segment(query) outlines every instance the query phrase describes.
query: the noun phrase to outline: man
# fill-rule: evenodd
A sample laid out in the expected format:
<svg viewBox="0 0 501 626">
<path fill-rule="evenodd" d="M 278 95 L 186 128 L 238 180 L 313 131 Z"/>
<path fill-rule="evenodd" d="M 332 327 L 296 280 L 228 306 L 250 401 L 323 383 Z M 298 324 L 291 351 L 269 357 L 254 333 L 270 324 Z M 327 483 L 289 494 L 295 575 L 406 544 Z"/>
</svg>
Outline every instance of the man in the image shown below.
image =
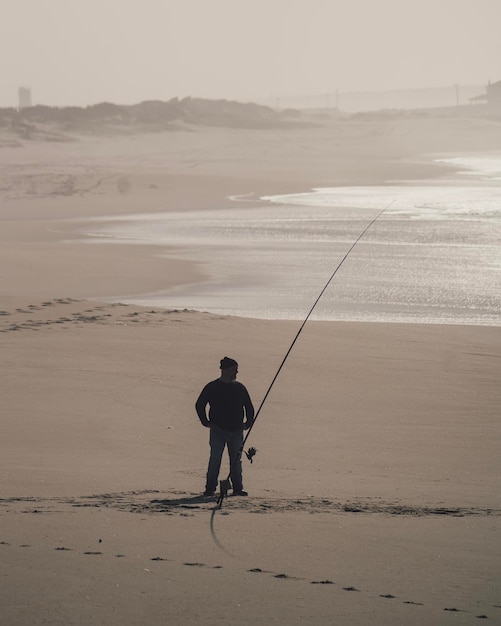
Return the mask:
<svg viewBox="0 0 501 626">
<path fill-rule="evenodd" d="M 225 356 L 220 362 L 221 376 L 217 379 L 210 382 L 204 387 L 196 402 L 196 412 L 203 426 L 210 428 L 210 456 L 206 478 L 205 496 L 215 495 L 224 447 L 227 446 L 230 460 L 230 477 L 233 489 L 233 495 L 248 496 L 243 488 L 241 455 L 243 446 L 243 431 L 250 428 L 254 419 L 254 408 L 248 392 L 245 386 L 236 380 L 238 369 L 238 364 L 235 360 Z M 207 415 L 207 405 L 210 409 Z"/>
</svg>

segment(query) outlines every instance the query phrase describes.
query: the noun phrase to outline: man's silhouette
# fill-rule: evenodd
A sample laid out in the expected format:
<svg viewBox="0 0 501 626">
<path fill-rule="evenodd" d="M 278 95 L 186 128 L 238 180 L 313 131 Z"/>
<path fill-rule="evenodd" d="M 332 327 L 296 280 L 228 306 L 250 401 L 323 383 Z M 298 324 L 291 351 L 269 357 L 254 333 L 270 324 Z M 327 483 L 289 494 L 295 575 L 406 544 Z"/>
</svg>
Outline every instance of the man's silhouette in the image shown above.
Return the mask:
<svg viewBox="0 0 501 626">
<path fill-rule="evenodd" d="M 235 360 L 225 356 L 220 362 L 221 374 L 219 378 L 208 383 L 203 389 L 196 402 L 196 412 L 203 426 L 210 428 L 210 456 L 206 479 L 204 496 L 213 496 L 216 490 L 223 452 L 227 445 L 230 462 L 230 477 L 233 488 L 233 495 L 248 496 L 243 487 L 241 458 L 243 445 L 243 431 L 251 427 L 254 419 L 254 408 L 246 387 L 241 383 L 236 381 L 238 370 L 238 364 Z"/>
</svg>

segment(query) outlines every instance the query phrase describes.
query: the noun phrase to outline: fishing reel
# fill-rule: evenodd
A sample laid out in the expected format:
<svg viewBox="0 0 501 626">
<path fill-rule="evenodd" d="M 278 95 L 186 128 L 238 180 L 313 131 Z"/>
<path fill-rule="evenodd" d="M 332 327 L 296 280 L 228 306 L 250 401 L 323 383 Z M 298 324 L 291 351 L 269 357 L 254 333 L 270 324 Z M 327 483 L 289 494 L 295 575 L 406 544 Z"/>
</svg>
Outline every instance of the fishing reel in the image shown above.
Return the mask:
<svg viewBox="0 0 501 626">
<path fill-rule="evenodd" d="M 254 447 L 249 447 L 249 448 L 245 453 L 246 456 L 250 462 L 251 463 L 253 462 L 253 458 L 256 454 L 257 453 L 257 449 Z"/>
</svg>

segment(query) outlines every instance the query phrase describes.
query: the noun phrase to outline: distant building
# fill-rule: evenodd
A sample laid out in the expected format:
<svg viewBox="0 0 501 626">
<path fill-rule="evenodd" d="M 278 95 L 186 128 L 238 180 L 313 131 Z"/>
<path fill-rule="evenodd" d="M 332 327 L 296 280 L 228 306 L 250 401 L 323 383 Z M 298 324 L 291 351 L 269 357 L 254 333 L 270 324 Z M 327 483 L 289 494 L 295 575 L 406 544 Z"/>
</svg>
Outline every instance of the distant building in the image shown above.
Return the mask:
<svg viewBox="0 0 501 626">
<path fill-rule="evenodd" d="M 486 92 L 483 94 L 474 97 L 469 100 L 473 103 L 486 103 L 488 108 L 489 112 L 495 114 L 501 114 L 501 80 L 491 84 L 490 80 L 486 88 Z"/>
<path fill-rule="evenodd" d="M 21 109 L 27 108 L 32 106 L 31 95 L 31 91 L 29 88 L 21 86 L 18 90 L 18 107 L 21 111 Z"/>
</svg>

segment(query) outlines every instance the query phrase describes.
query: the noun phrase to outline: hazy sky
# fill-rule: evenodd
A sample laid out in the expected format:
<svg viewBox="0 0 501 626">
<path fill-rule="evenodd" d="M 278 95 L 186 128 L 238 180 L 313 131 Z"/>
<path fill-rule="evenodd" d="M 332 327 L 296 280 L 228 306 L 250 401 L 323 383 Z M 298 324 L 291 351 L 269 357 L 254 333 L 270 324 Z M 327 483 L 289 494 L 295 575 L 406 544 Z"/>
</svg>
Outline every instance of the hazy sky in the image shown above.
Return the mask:
<svg viewBox="0 0 501 626">
<path fill-rule="evenodd" d="M 185 96 L 234 99 L 252 99 L 340 92 L 478 84 L 501 80 L 501 0 L 0 0 L 0 107 L 17 106 L 17 88 L 24 84 L 32 89 L 33 103 L 59 106 L 92 104 L 104 101 L 130 105 L 150 98 L 164 100 Z"/>
</svg>

